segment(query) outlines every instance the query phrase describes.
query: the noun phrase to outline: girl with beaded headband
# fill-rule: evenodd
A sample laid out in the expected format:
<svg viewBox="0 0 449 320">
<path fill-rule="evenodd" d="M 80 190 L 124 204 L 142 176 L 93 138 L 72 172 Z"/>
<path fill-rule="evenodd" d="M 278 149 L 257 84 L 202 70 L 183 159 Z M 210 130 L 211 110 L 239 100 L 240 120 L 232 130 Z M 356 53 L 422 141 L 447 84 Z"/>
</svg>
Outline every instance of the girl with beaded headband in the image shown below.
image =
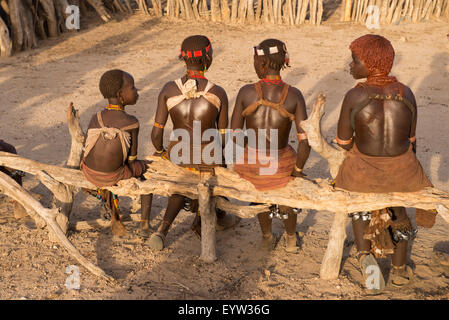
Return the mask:
<svg viewBox="0 0 449 320">
<path fill-rule="evenodd" d="M 204 35 L 195 35 L 187 38 L 183 41 L 179 58 L 186 64 L 186 72 L 181 78 L 166 83 L 159 94 L 154 126 L 151 135 L 153 144 L 156 150 L 155 154 L 160 156 L 188 170 L 195 172 L 206 171 L 213 172 L 214 167 L 223 166 L 222 158 L 211 164 L 207 164 L 203 158 L 203 151 L 205 147 L 215 143 L 212 153 L 224 146 L 224 138 L 228 122 L 228 99 L 225 90 L 209 81 L 203 73 L 211 67 L 213 51 L 210 40 Z M 198 213 L 198 201 L 189 199 L 179 194 L 175 194 L 169 197 L 167 208 L 162 221 L 156 233 L 151 236 L 149 244 L 152 249 L 163 250 L 165 238 L 171 225 L 181 209 L 185 208 L 195 213 L 195 217 L 191 229 L 199 238 L 201 234 L 201 222 Z M 169 116 L 172 121 L 174 130 L 183 130 L 189 134 L 189 155 L 185 155 L 186 150 L 180 149 L 182 141 L 171 141 L 167 151 L 163 146 L 163 136 L 164 128 Z M 232 226 L 239 222 L 237 218 L 217 209 L 217 229 L 221 230 Z M 200 141 L 204 131 L 209 129 L 216 129 L 222 134 L 219 139 L 213 138 L 209 141 L 205 141 L 198 145 L 194 145 L 195 141 Z M 194 125 L 201 123 L 201 137 L 194 139 Z M 199 157 L 201 160 L 199 164 L 193 161 Z"/>
<path fill-rule="evenodd" d="M 254 130 L 257 141 L 247 141 L 243 157 L 235 164 L 234 169 L 239 175 L 252 183 L 256 189 L 261 191 L 282 188 L 294 177 L 304 177 L 302 171 L 310 152 L 310 147 L 305 133 L 299 125 L 307 116 L 303 95 L 298 89 L 290 86 L 282 81 L 280 71 L 289 66 L 289 57 L 284 43 L 276 39 L 266 39 L 254 48 L 254 65 L 256 73 L 260 80 L 254 84 L 248 84 L 241 88 L 238 94 L 231 122 L 231 129 L 240 132 L 245 124 L 248 130 Z M 275 216 L 283 219 L 287 235 L 286 252 L 295 253 L 299 250 L 296 239 L 296 222 L 298 209 L 274 205 L 271 212 L 259 214 L 258 218 L 262 233 L 262 245 L 267 248 L 271 248 L 276 242 L 277 237 L 272 234 L 271 224 L 271 218 Z M 296 126 L 297 137 L 299 142 L 297 152 L 289 145 L 289 137 L 293 121 Z M 277 170 L 269 175 L 262 174 L 263 169 L 268 166 L 267 162 L 275 163 Z M 268 133 L 272 130 L 277 130 L 277 146 L 272 146 L 273 142 Z M 266 139 L 266 151 L 259 148 L 260 139 Z M 266 137 L 259 136 L 259 131 L 263 127 L 266 131 Z M 275 156 L 270 155 L 274 152 Z"/>
</svg>

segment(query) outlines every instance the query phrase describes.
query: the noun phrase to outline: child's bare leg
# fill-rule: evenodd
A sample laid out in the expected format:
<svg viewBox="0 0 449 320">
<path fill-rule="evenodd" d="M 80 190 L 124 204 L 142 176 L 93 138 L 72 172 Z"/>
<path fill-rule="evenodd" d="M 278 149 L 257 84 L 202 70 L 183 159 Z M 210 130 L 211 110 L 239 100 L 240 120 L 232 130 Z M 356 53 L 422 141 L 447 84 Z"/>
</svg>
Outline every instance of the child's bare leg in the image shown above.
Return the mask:
<svg viewBox="0 0 449 320">
<path fill-rule="evenodd" d="M 127 234 L 126 228 L 124 226 L 120 220 L 120 218 L 118 208 L 115 207 L 114 202 L 113 196 L 112 192 L 111 192 L 107 190 L 101 190 L 101 196 L 102 198 L 105 202 L 106 207 L 110 210 L 111 214 L 111 229 L 113 234 L 117 236 L 123 236 Z"/>
<path fill-rule="evenodd" d="M 382 292 L 385 286 L 385 281 L 375 258 L 370 252 L 371 246 L 371 242 L 363 238 L 367 227 L 369 226 L 370 220 L 370 213 L 366 212 L 359 212 L 354 214 L 352 220 L 352 224 L 355 241 L 358 253 L 357 256 L 363 278 L 363 284 L 368 287 L 366 288 L 371 292 L 375 294 Z M 377 282 L 378 286 L 372 287 L 367 286 L 367 281 L 369 274 L 374 271 L 369 270 L 374 267 L 379 271 L 379 278 Z"/>
<path fill-rule="evenodd" d="M 391 275 L 391 280 L 393 285 L 400 287 L 410 283 L 412 276 L 412 271 L 406 264 L 407 253 L 408 245 L 408 240 L 403 239 L 396 243 L 396 246 L 394 252 L 391 257 L 392 266 Z M 405 208 L 403 207 L 393 207 L 394 215 L 395 220 L 403 220 L 408 219 Z"/>
<path fill-rule="evenodd" d="M 290 253 L 296 253 L 300 250 L 297 244 L 296 231 L 297 214 L 295 213 L 289 213 L 287 219 L 283 220 L 284 222 L 285 229 L 286 233 L 286 251 Z"/>
<path fill-rule="evenodd" d="M 151 210 L 153 194 L 149 194 L 147 195 L 141 195 L 141 218 L 139 234 L 141 236 L 147 238 L 149 237 L 149 232 L 150 228 L 149 225 L 149 221 Z"/>
<path fill-rule="evenodd" d="M 181 195 L 175 194 L 169 198 L 167 208 L 163 220 L 158 229 L 157 232 L 152 234 L 149 241 L 149 246 L 154 249 L 158 250 L 162 250 L 164 247 L 164 241 L 167 234 L 171 225 L 181 210 L 184 206 L 185 201 L 185 197 Z"/>
<path fill-rule="evenodd" d="M 259 223 L 262 233 L 262 246 L 267 249 L 273 249 L 275 240 L 275 238 L 272 233 L 272 220 L 269 215 L 269 214 L 264 212 L 257 215 Z"/>
<path fill-rule="evenodd" d="M 366 229 L 369 225 L 370 221 L 368 220 L 364 220 L 361 218 L 355 219 L 357 218 L 353 218 L 352 220 L 353 234 L 354 232 L 355 241 L 359 257 L 363 255 L 369 254 L 371 245 L 369 240 L 364 239 L 363 237 Z"/>
</svg>

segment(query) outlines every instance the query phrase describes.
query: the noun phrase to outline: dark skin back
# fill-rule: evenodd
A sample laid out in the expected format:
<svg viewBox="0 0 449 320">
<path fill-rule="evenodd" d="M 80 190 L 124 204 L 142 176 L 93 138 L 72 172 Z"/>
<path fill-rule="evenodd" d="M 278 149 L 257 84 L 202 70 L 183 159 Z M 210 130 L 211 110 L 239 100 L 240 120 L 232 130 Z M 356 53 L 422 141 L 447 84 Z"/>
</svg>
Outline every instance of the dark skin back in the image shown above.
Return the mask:
<svg viewBox="0 0 449 320">
<path fill-rule="evenodd" d="M 236 102 L 231 121 L 231 129 L 242 129 L 245 124 L 247 129 L 254 129 L 258 141 L 258 134 L 257 129 L 267 129 L 266 134 L 266 147 L 270 149 L 270 142 L 269 129 L 278 129 L 278 140 L 277 138 L 278 149 L 285 148 L 288 144 L 292 122 L 289 118 L 285 118 L 276 110 L 267 106 L 260 105 L 256 111 L 246 117 L 242 117 L 242 112 L 250 105 L 259 99 L 254 85 L 250 84 L 241 88 L 236 99 Z M 298 133 L 305 133 L 300 126 L 300 122 L 307 119 L 307 115 L 304 98 L 301 92 L 296 88 L 290 86 L 287 97 L 284 103 L 284 108 L 290 113 L 295 115 L 295 123 Z M 275 103 L 280 101 L 283 85 L 282 83 L 278 85 L 262 83 L 262 94 L 264 99 Z M 265 60 L 255 56 L 255 61 L 254 66 L 258 77 L 262 79 L 268 75 L 280 75 L 280 71 L 270 69 Z M 296 166 L 302 170 L 310 152 L 310 147 L 306 139 L 299 142 Z M 258 146 L 250 145 L 250 147 L 256 148 Z"/>
<path fill-rule="evenodd" d="M 221 102 L 221 106 L 219 110 L 204 98 L 185 100 L 168 111 L 167 103 L 167 99 L 181 94 L 179 89 L 173 80 L 165 84 L 158 97 L 158 105 L 154 121 L 165 126 L 169 115 L 173 123 L 173 129 L 186 129 L 193 138 L 193 121 L 201 121 L 201 134 L 207 129 L 211 129 L 215 128 L 222 129 L 226 129 L 228 125 L 228 99 L 225 90 L 219 86 L 215 85 L 208 91 L 217 96 Z M 157 150 L 163 150 L 163 128 L 153 127 L 151 136 L 153 144 Z M 203 91 L 207 83 L 206 79 L 196 78 L 198 91 Z M 205 66 L 187 66 L 191 70 L 203 70 Z M 190 78 L 183 76 L 182 81 L 183 84 Z M 212 59 L 210 59 L 207 68 L 211 65 Z"/>
<path fill-rule="evenodd" d="M 174 81 L 171 81 L 165 84 L 158 97 L 158 104 L 154 122 L 165 125 L 170 114 L 173 124 L 173 129 L 186 129 L 190 135 L 192 144 L 193 130 L 193 120 L 201 121 L 201 134 L 207 129 L 226 129 L 228 125 L 228 100 L 226 92 L 221 87 L 214 85 L 209 91 L 217 96 L 221 102 L 220 110 L 202 97 L 198 99 L 188 99 L 171 108 L 169 113 L 166 99 L 182 94 Z M 168 201 L 168 205 L 161 224 L 158 228 L 158 232 L 166 235 L 172 223 L 185 203 L 185 197 L 178 194 L 172 194 Z M 163 135 L 164 129 L 154 126 L 151 135 L 153 146 L 159 151 L 163 149 Z M 187 64 L 187 70 L 200 70 L 209 69 L 212 62 L 212 48 L 207 57 L 207 65 L 191 65 Z M 206 79 L 196 78 L 198 91 L 203 91 L 207 83 Z M 188 76 L 183 76 L 182 81 L 183 85 L 188 79 Z M 221 134 L 223 148 L 224 144 L 225 135 Z M 155 155 L 162 155 L 156 152 Z"/>
<path fill-rule="evenodd" d="M 359 150 L 363 153 L 371 156 L 388 157 L 393 157 L 401 154 L 407 151 L 410 145 L 409 138 L 415 136 L 416 118 L 412 124 L 412 115 L 409 109 L 403 102 L 390 100 L 368 100 L 369 93 L 388 94 L 396 95 L 397 91 L 394 84 L 389 84 L 382 87 L 374 86 L 368 86 L 367 89 L 360 87 L 356 87 L 350 90 L 344 98 L 338 123 L 338 138 L 345 140 L 350 139 L 354 133 L 350 121 L 352 110 L 360 106 L 367 105 L 355 115 L 355 127 L 356 143 Z M 355 79 L 367 78 L 368 71 L 365 65 L 353 55 L 353 60 L 350 65 L 351 73 Z M 417 115 L 417 110 L 415 98 L 412 92 L 408 87 L 404 86 L 404 98 L 408 99 L 412 104 Z M 352 145 L 340 145 L 347 150 L 351 149 Z M 413 145 L 415 151 L 416 149 L 416 141 Z"/>
<path fill-rule="evenodd" d="M 368 100 L 368 94 L 375 93 L 396 95 L 395 84 L 389 84 L 381 87 L 376 86 L 356 87 L 350 90 L 344 98 L 338 123 L 338 130 L 337 134 L 340 139 L 346 140 L 351 138 L 355 131 L 357 148 L 363 153 L 371 156 L 392 157 L 399 155 L 407 151 L 410 145 L 409 137 L 415 136 L 416 120 L 412 123 L 412 115 L 409 109 L 403 102 L 388 100 Z M 370 251 L 370 241 L 363 238 L 366 229 L 370 222 L 360 220 L 353 220 L 353 230 L 358 251 Z M 364 63 L 353 54 L 350 66 L 350 73 L 356 79 L 368 78 L 369 74 L 368 70 Z M 396 266 L 405 265 L 407 253 L 407 241 L 399 241 L 392 257 L 392 264 Z M 412 104 L 417 115 L 416 102 L 413 93 L 408 87 L 404 86 L 403 94 Z M 351 111 L 361 105 L 367 105 L 355 115 L 355 130 L 353 130 L 350 123 Z M 405 208 L 401 207 L 394 207 L 393 210 L 398 214 L 406 215 Z M 348 145 L 339 145 L 348 151 L 352 148 L 354 142 Z M 416 141 L 412 147 L 416 152 Z"/>
<path fill-rule="evenodd" d="M 123 162 L 123 154 L 120 140 L 118 137 L 113 140 L 104 140 L 100 137 L 93 148 L 85 159 L 85 164 L 90 168 L 102 172 L 113 172 L 122 166 Z M 137 90 L 134 85 L 134 80 L 132 76 L 125 72 L 123 85 L 116 97 L 108 99 L 109 104 L 124 106 L 129 105 L 134 105 L 137 101 L 138 97 Z M 118 110 L 104 110 L 100 112 L 105 127 L 121 128 L 132 125 L 138 122 L 137 118 L 128 114 L 124 111 Z M 125 130 L 131 134 L 131 141 L 128 156 L 133 156 L 137 155 L 139 127 L 135 129 Z M 95 128 L 100 128 L 96 114 L 92 116 L 88 129 Z M 132 161 L 126 161 L 133 169 Z"/>
</svg>

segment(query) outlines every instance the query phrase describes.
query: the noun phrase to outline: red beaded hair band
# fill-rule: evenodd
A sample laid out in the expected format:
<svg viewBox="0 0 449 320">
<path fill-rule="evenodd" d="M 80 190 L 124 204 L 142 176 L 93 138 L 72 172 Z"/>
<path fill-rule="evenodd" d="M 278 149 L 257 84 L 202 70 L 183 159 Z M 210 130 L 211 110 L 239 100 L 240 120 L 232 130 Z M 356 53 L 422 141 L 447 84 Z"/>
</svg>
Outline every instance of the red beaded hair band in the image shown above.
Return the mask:
<svg viewBox="0 0 449 320">
<path fill-rule="evenodd" d="M 198 50 L 196 51 L 181 51 L 181 53 L 182 57 L 183 57 L 187 56 L 188 58 L 197 57 L 201 57 L 202 55 L 202 50 Z M 211 44 L 209 44 L 205 49 L 206 53 L 208 53 L 209 52 L 211 48 Z"/>
</svg>

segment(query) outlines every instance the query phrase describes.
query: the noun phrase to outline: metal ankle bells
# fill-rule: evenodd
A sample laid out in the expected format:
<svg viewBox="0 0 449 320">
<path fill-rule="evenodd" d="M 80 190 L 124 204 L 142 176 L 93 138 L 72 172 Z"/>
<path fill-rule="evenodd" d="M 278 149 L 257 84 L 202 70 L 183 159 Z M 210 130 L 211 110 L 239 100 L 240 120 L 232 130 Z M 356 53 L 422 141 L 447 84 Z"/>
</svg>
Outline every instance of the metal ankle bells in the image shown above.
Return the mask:
<svg viewBox="0 0 449 320">
<path fill-rule="evenodd" d="M 415 229 L 408 231 L 404 232 L 399 230 L 395 230 L 393 233 L 393 239 L 396 243 L 404 240 L 405 241 L 412 240 L 415 238 L 418 231 L 417 229 Z"/>
<path fill-rule="evenodd" d="M 351 218 L 354 220 L 362 219 L 362 221 L 367 221 L 371 220 L 371 212 L 370 212 L 364 211 L 366 212 L 358 212 L 350 213 L 349 216 Z"/>
<path fill-rule="evenodd" d="M 272 220 L 275 217 L 282 220 L 286 220 L 288 218 L 288 214 L 281 214 L 280 210 L 279 209 L 278 205 L 272 205 L 270 208 L 269 216 Z"/>
<path fill-rule="evenodd" d="M 25 172 L 24 172 L 20 170 L 16 170 L 12 171 L 10 175 L 11 177 L 11 178 L 15 179 L 20 177 L 24 177 L 25 176 Z"/>
</svg>

